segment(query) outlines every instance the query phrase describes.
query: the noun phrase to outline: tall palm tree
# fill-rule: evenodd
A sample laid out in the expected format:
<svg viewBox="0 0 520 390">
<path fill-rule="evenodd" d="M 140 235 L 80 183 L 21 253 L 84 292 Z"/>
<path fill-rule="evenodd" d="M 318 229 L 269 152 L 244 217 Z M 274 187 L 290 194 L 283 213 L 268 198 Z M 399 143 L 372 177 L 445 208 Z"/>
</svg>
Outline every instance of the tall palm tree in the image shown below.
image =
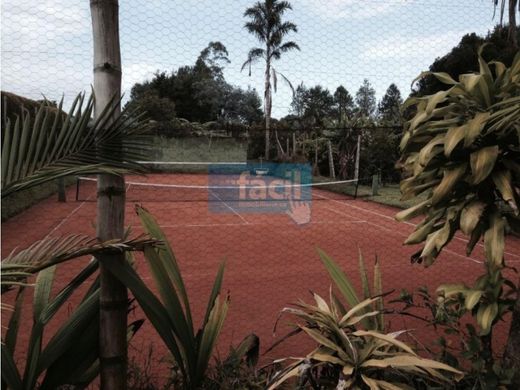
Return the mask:
<svg viewBox="0 0 520 390">
<path fill-rule="evenodd" d="M 508 38 L 516 49 L 518 46 L 517 36 L 516 29 L 516 11 L 520 12 L 520 2 L 517 0 L 507 0 L 508 6 L 509 7 L 508 14 L 508 24 L 509 22 L 508 31 Z M 500 2 L 500 24 L 502 24 L 504 17 L 506 6 L 506 0 L 492 0 L 494 5 L 494 11 L 495 13 Z"/>
<path fill-rule="evenodd" d="M 270 133 L 270 127 L 272 103 L 272 87 L 276 93 L 277 83 L 277 76 L 280 75 L 284 80 L 290 84 L 286 77 L 275 70 L 272 66 L 272 61 L 280 59 L 282 54 L 295 49 L 300 50 L 299 46 L 294 41 L 284 41 L 284 38 L 291 32 L 297 32 L 297 26 L 291 22 L 282 20 L 284 13 L 292 8 L 291 4 L 287 1 L 271 0 L 265 0 L 262 2 L 258 2 L 244 12 L 244 16 L 250 20 L 245 23 L 245 28 L 252 34 L 257 37 L 259 41 L 265 45 L 265 48 L 257 47 L 253 48 L 249 51 L 248 58 L 242 66 L 242 70 L 249 66 L 249 74 L 251 74 L 251 65 L 261 59 L 265 60 L 265 72 L 264 108 L 265 116 L 265 160 L 269 159 Z"/>
</svg>

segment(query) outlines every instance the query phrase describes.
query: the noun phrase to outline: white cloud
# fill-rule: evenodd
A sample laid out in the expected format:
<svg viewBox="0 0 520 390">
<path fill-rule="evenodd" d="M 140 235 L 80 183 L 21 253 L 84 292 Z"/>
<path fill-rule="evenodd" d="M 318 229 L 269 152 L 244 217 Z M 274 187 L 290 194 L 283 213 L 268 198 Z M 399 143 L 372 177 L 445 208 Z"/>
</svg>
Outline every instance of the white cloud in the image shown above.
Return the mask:
<svg viewBox="0 0 520 390">
<path fill-rule="evenodd" d="M 349 18 L 350 20 L 359 19 L 364 19 L 380 15 L 405 4 L 405 0 L 393 0 L 379 1 L 367 0 L 363 1 L 355 0 L 303 0 L 302 3 L 306 4 L 308 7 L 321 16 L 328 19 L 336 19 Z"/>
<path fill-rule="evenodd" d="M 420 58 L 422 60 L 431 62 L 437 57 L 446 53 L 459 42 L 461 38 L 466 32 L 460 31 L 449 31 L 451 32 L 428 34 L 429 35 L 411 37 L 403 35 L 394 35 L 386 38 L 374 40 L 366 43 L 365 48 L 361 55 L 363 59 L 368 61 L 383 60 L 398 60 L 400 61 Z"/>
</svg>

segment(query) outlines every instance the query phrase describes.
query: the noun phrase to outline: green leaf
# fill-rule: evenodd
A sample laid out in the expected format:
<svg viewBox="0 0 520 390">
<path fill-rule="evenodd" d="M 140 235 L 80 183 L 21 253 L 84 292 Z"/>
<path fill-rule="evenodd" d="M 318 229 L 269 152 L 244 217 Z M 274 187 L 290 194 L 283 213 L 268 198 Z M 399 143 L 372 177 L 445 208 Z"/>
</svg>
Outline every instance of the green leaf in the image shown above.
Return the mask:
<svg viewBox="0 0 520 390">
<path fill-rule="evenodd" d="M 453 373 L 457 379 L 461 379 L 463 376 L 462 372 L 454 368 L 443 363 L 428 359 L 426 359 L 416 356 L 403 355 L 401 356 L 392 356 L 381 359 L 370 359 L 362 363 L 362 367 L 384 368 L 391 367 L 395 368 L 400 367 L 416 367 L 424 369 L 433 369 L 444 370 Z"/>
<path fill-rule="evenodd" d="M 328 272 L 345 299 L 349 304 L 352 307 L 356 306 L 360 301 L 351 282 L 346 276 L 338 265 L 323 251 L 319 248 L 317 248 L 318 253 L 321 260 Z"/>
<path fill-rule="evenodd" d="M 430 206 L 430 201 L 427 199 L 408 209 L 402 211 L 396 214 L 395 219 L 398 221 L 405 221 L 424 213 Z"/>
<path fill-rule="evenodd" d="M 482 148 L 470 154 L 470 162 L 472 173 L 472 180 L 473 184 L 477 184 L 481 182 L 487 178 L 494 168 L 498 156 L 499 150 L 498 145 L 495 145 Z"/>
<path fill-rule="evenodd" d="M 468 121 L 465 130 L 466 130 L 464 140 L 464 147 L 468 147 L 472 145 L 476 139 L 480 136 L 485 125 L 490 116 L 489 111 L 484 113 L 477 113 L 474 118 Z"/>
<path fill-rule="evenodd" d="M 7 329 L 4 341 L 5 347 L 9 352 L 12 356 L 14 354 L 16 345 L 20 320 L 24 298 L 25 286 L 20 286 L 18 289 L 17 295 L 15 299 L 15 303 Z"/>
<path fill-rule="evenodd" d="M 492 176 L 493 181 L 501 195 L 503 200 L 511 206 L 515 212 L 518 212 L 518 208 L 514 196 L 511 171 L 507 170 L 501 170 L 493 172 L 495 173 Z"/>
<path fill-rule="evenodd" d="M 136 206 L 136 212 L 139 217 L 144 230 L 148 234 L 155 239 L 160 240 L 163 244 L 164 251 L 160 251 L 159 254 L 166 269 L 168 276 L 176 287 L 177 291 L 181 297 L 185 310 L 187 322 L 191 328 L 193 328 L 193 324 L 191 316 L 191 311 L 186 290 L 176 258 L 172 249 L 164 233 L 152 215 L 147 210 L 140 206 Z"/>
<path fill-rule="evenodd" d="M 3 343 L 0 344 L 1 358 L 1 371 L 2 381 L 6 383 L 9 388 L 13 390 L 19 390 L 23 389 L 22 380 L 18 372 L 16 365 L 14 361 L 13 356 Z"/>
<path fill-rule="evenodd" d="M 140 278 L 135 271 L 127 262 L 123 263 L 115 262 L 107 262 L 103 265 L 108 269 L 130 290 L 159 335 L 173 356 L 185 378 L 189 378 L 187 369 L 183 363 L 186 359 L 184 352 L 180 350 L 173 332 L 172 333 L 173 326 L 169 315 L 165 308 Z"/>
<path fill-rule="evenodd" d="M 213 306 L 216 300 L 218 295 L 220 295 L 223 279 L 225 266 L 225 262 L 222 262 L 219 267 L 213 286 L 212 290 L 209 297 L 208 303 L 206 309 L 206 313 L 203 322 L 203 328 L 208 321 L 208 320 L 213 309 Z"/>
<path fill-rule="evenodd" d="M 229 295 L 221 301 L 219 295 L 216 298 L 207 322 L 202 329 L 202 334 L 200 342 L 200 346 L 198 351 L 197 366 L 197 373 L 192 384 L 194 388 L 198 387 L 199 382 L 203 380 L 206 369 L 211 358 L 219 335 L 222 329 L 227 312 L 229 303 Z"/>
<path fill-rule="evenodd" d="M 361 281 L 362 285 L 363 293 L 363 298 L 365 299 L 369 299 L 372 295 L 370 291 L 370 286 L 368 278 L 368 276 L 363 256 L 360 249 L 358 249 L 358 264 Z"/>
<path fill-rule="evenodd" d="M 462 209 L 460 219 L 460 227 L 463 233 L 467 235 L 471 235 L 471 234 L 476 227 L 479 222 L 484 210 L 486 205 L 482 202 L 477 200 L 471 202 L 466 206 Z"/>
<path fill-rule="evenodd" d="M 450 196 L 451 192 L 455 185 L 459 182 L 466 172 L 467 165 L 468 164 L 464 163 L 450 169 L 445 169 L 443 172 L 443 177 L 440 183 L 434 190 L 431 199 L 431 203 L 435 205 L 446 198 Z"/>
<path fill-rule="evenodd" d="M 468 290 L 465 294 L 465 306 L 467 310 L 472 310 L 475 306 L 479 302 L 481 297 L 482 297 L 483 291 L 479 290 Z"/>
<path fill-rule="evenodd" d="M 477 312 L 476 319 L 481 329 L 480 334 L 485 335 L 489 334 L 492 325 L 497 316 L 498 312 L 498 304 L 495 302 L 487 305 L 481 305 Z"/>
<path fill-rule="evenodd" d="M 489 227 L 484 234 L 484 244 L 486 256 L 486 260 L 495 266 L 500 267 L 503 265 L 503 258 L 505 243 L 505 219 L 497 212 L 495 212 L 490 215 L 489 222 Z"/>
<path fill-rule="evenodd" d="M 444 152 L 446 157 L 450 157 L 452 152 L 459 143 L 460 141 L 464 139 L 467 131 L 467 127 L 465 124 L 461 126 L 451 127 L 446 134 L 444 141 Z"/>
</svg>

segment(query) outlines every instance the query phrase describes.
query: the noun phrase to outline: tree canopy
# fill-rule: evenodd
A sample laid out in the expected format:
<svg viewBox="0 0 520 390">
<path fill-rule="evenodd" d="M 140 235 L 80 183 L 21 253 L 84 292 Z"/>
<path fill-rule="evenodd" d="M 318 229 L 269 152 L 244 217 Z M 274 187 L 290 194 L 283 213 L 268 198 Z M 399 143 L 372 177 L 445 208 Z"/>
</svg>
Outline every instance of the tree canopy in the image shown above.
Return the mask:
<svg viewBox="0 0 520 390">
<path fill-rule="evenodd" d="M 478 71 L 478 49 L 484 44 L 488 44 L 484 47 L 483 54 L 483 58 L 487 61 L 498 61 L 503 62 L 506 66 L 510 66 L 518 49 L 516 49 L 508 38 L 508 28 L 498 25 L 484 37 L 478 35 L 474 33 L 467 34 L 463 36 L 457 46 L 453 47 L 450 52 L 443 56 L 438 58 L 430 65 L 429 70 L 432 72 L 445 72 L 455 79 L 461 74 Z M 415 85 L 413 95 L 419 96 L 430 95 L 447 87 L 433 76 L 428 76 L 423 78 Z M 516 35 L 520 40 L 520 28 L 516 27 Z"/>
<path fill-rule="evenodd" d="M 226 65 L 230 63 L 226 47 L 220 42 L 210 42 L 207 47 L 202 50 L 194 65 L 183 66 L 169 73 L 162 71 L 156 72 L 151 80 L 136 84 L 132 87 L 129 105 L 141 107 L 156 124 L 156 129 L 165 134 L 171 133 L 175 131 L 172 121 L 176 118 L 182 118 L 192 122 L 224 121 L 251 124 L 262 119 L 261 101 L 256 91 L 250 88 L 246 90 L 232 85 L 225 80 L 223 72 Z"/>
</svg>

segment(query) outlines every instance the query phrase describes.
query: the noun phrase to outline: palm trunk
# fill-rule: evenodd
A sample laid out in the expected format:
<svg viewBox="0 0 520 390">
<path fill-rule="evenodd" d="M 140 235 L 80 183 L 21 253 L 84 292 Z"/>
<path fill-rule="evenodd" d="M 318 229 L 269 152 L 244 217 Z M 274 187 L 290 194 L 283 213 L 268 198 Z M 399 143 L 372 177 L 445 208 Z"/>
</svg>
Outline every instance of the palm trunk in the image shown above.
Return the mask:
<svg viewBox="0 0 520 390">
<path fill-rule="evenodd" d="M 509 21 L 508 38 L 511 42 L 514 48 L 518 48 L 517 34 L 516 29 L 516 23 L 517 1 L 519 0 L 509 0 Z"/>
<path fill-rule="evenodd" d="M 268 60 L 266 65 L 265 80 L 265 104 L 264 102 L 265 110 L 265 160 L 268 161 L 270 153 L 270 130 L 271 112 L 272 104 L 271 97 L 272 99 L 271 90 L 271 85 L 270 80 L 271 74 L 270 63 Z M 269 51 L 268 54 L 269 57 Z"/>
<path fill-rule="evenodd" d="M 125 261 L 124 254 L 112 254 L 98 257 L 100 264 L 100 376 L 102 389 L 126 389 L 127 351 L 127 341 L 126 337 L 128 297 L 126 287 L 117 280 L 103 265 L 106 261 Z M 95 116 L 98 116 L 114 96 L 119 97 L 121 92 L 121 67 L 118 20 L 118 0 L 90 0 L 93 31 L 94 53 L 94 72 Z M 99 175 L 98 182 L 97 221 L 97 236 L 101 241 L 123 237 L 124 229 L 125 185 L 124 178 L 112 175 Z M 114 115 L 121 113 L 119 108 Z"/>
</svg>

